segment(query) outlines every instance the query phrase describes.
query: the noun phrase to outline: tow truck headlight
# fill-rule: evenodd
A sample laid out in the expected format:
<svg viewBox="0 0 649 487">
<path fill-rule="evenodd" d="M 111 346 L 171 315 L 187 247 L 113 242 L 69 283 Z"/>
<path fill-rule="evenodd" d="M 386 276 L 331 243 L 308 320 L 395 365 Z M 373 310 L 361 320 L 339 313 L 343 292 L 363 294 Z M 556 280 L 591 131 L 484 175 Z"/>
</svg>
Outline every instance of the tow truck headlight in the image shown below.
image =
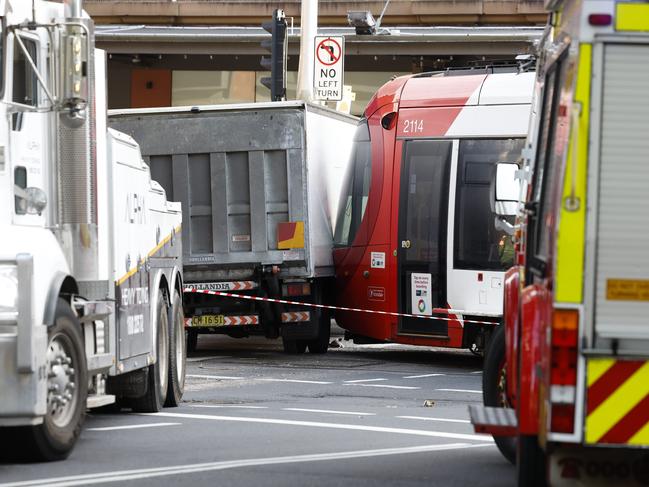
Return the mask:
<svg viewBox="0 0 649 487">
<path fill-rule="evenodd" d="M 17 267 L 14 265 L 0 265 L 0 312 L 17 312 L 18 302 L 18 276 Z"/>
</svg>

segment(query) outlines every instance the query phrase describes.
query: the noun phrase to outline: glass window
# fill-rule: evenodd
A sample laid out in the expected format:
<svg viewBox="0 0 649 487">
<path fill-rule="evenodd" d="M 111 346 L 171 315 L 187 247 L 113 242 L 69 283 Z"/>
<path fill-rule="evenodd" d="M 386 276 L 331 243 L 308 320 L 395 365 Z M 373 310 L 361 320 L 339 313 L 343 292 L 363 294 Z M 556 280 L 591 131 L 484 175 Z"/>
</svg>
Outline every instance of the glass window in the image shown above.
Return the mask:
<svg viewBox="0 0 649 487">
<path fill-rule="evenodd" d="M 503 162 L 516 163 L 520 157 L 521 151 L 524 145 L 524 139 L 479 139 L 475 140 L 461 140 L 459 147 L 455 210 L 454 267 L 458 269 L 505 270 L 513 264 L 513 242 L 508 234 L 496 226 L 497 219 L 505 219 L 509 224 L 514 224 L 514 216 L 506 217 L 496 215 L 492 210 L 492 186 L 494 181 L 496 165 Z"/>
<path fill-rule="evenodd" d="M 38 80 L 36 75 L 26 58 L 24 53 L 17 40 L 14 38 L 13 61 L 13 94 L 12 101 L 25 105 L 33 106 L 37 106 L 38 102 Z M 30 39 L 20 37 L 34 64 L 38 67 L 36 42 Z"/>
<path fill-rule="evenodd" d="M 361 117 L 369 101 L 376 91 L 380 87 L 395 76 L 400 76 L 407 73 L 388 71 L 379 71 L 375 72 L 371 71 L 364 72 L 358 71 L 346 71 L 344 75 L 344 85 L 351 87 L 355 97 L 351 105 L 351 114 Z M 260 83 L 260 79 L 269 75 L 269 71 L 260 71 L 256 73 L 256 88 L 255 101 L 260 102 L 270 101 L 270 90 Z M 297 72 L 290 70 L 287 74 L 287 100 L 296 100 Z M 336 108 L 336 102 L 328 102 L 327 105 L 331 108 Z"/>
<path fill-rule="evenodd" d="M 270 76 L 270 71 L 260 71 L 256 73 L 255 96 L 255 102 L 270 102 L 270 90 L 265 86 L 261 84 L 261 79 Z M 287 71 L 286 88 L 286 94 L 287 100 L 296 100 L 297 80 L 297 71 Z"/>
<path fill-rule="evenodd" d="M 255 71 L 208 71 L 174 70 L 172 74 L 172 106 L 189 106 L 206 104 L 255 102 Z"/>
<path fill-rule="evenodd" d="M 19 166 L 14 169 L 14 183 L 17 190 L 23 190 L 27 188 L 27 169 L 23 166 Z M 26 213 L 25 204 L 25 199 L 20 196 L 15 196 L 15 213 L 18 215 L 23 215 Z"/>
<path fill-rule="evenodd" d="M 368 124 L 366 120 L 362 120 L 357 129 L 354 140 L 354 146 L 352 152 L 352 158 L 343 182 L 334 238 L 334 245 L 339 246 L 351 246 L 365 214 L 369 195 L 371 180 L 371 147 Z"/>
<path fill-rule="evenodd" d="M 4 67 L 5 45 L 5 20 L 3 17 L 0 21 L 0 96 L 4 95 Z M 0 171 L 2 168 L 2 162 L 0 162 Z"/>
<path fill-rule="evenodd" d="M 402 247 L 403 262 L 414 263 L 440 263 L 445 261 L 446 235 L 448 204 L 448 168 L 450 164 L 452 152 L 452 142 L 440 140 L 412 140 L 407 142 L 405 150 L 405 165 L 402 173 L 401 194 L 401 207 L 405 209 L 405 214 L 400 217 L 401 238 L 409 241 L 409 245 Z"/>
<path fill-rule="evenodd" d="M 540 136 L 534 178 L 534 192 L 532 202 L 537 206 L 536 215 L 532 224 L 534 234 L 530 240 L 533 244 L 532 248 L 536 262 L 540 261 L 547 262 L 552 242 L 550 231 L 554 223 L 548 219 L 552 216 L 554 190 L 557 182 L 556 165 L 559 161 L 559 155 L 555 154 L 555 145 L 557 132 L 566 122 L 566 117 L 559 117 L 560 92 L 566 73 L 565 55 L 556 61 L 546 76 L 543 109 L 541 116 Z M 543 270 L 540 266 L 539 271 Z"/>
</svg>

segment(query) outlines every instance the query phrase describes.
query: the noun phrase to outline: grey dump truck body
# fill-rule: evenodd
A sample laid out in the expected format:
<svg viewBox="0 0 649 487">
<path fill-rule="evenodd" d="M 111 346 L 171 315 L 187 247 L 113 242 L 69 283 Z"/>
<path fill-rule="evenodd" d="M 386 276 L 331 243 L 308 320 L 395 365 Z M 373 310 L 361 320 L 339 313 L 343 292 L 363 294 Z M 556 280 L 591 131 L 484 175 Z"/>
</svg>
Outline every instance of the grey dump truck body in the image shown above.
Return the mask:
<svg viewBox="0 0 649 487">
<path fill-rule="evenodd" d="M 182 202 L 185 286 L 215 291 L 232 291 L 267 297 L 292 297 L 299 301 L 319 301 L 326 292 L 326 279 L 333 276 L 332 245 L 332 227 L 343 177 L 347 166 L 357 119 L 325 108 L 298 102 L 111 111 L 110 126 L 136 138 L 153 176 L 165 189 L 170 198 Z M 242 337 L 257 331 L 270 337 L 291 335 L 289 324 L 302 324 L 297 336 L 312 336 L 318 326 L 306 326 L 320 314 L 306 308 L 304 313 L 295 313 L 295 308 L 219 296 L 188 293 L 186 303 L 187 324 L 191 332 L 220 332 Z"/>
</svg>

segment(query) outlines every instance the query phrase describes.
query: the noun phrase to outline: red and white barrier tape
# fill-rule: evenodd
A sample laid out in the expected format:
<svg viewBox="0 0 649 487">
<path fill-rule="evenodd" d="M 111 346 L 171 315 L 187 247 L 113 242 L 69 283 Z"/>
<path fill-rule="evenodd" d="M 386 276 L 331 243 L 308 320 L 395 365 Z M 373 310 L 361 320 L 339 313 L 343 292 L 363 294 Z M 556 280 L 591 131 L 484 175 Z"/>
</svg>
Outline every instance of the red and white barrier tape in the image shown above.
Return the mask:
<svg viewBox="0 0 649 487">
<path fill-rule="evenodd" d="M 218 291 L 201 290 L 189 287 L 185 287 L 183 292 L 213 295 L 233 298 L 293 305 L 353 312 L 359 312 L 384 315 L 398 317 L 407 317 L 421 319 L 433 319 L 445 321 L 459 321 L 463 323 L 468 323 L 486 325 L 495 325 L 494 321 L 487 321 L 471 320 L 446 317 L 455 314 L 451 311 L 439 308 L 433 309 L 433 313 L 444 314 L 448 316 L 422 315 L 376 310 L 370 310 L 329 305 L 325 305 L 312 303 L 291 301 L 287 300 L 247 295 Z"/>
</svg>

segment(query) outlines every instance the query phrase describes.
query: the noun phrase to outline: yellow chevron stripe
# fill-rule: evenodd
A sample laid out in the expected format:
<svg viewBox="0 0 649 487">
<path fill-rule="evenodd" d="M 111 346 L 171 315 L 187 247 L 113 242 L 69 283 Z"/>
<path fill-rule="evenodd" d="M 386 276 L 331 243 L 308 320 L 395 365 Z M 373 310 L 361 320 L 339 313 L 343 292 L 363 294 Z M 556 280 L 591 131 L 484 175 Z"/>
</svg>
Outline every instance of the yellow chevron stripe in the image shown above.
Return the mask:
<svg viewBox="0 0 649 487">
<path fill-rule="evenodd" d="M 629 440 L 626 444 L 637 445 L 642 445 L 644 446 L 649 445 L 649 423 L 647 423 L 633 436 Z"/>
<path fill-rule="evenodd" d="M 587 386 L 589 387 L 593 384 L 616 363 L 616 359 L 602 358 L 595 359 L 588 360 L 587 377 Z"/>
<path fill-rule="evenodd" d="M 590 415 L 586 418 L 586 441 L 589 443 L 595 443 L 605 434 L 621 419 L 646 396 L 649 391 L 649 362 L 647 362 L 639 369 L 610 396 Z"/>
</svg>

